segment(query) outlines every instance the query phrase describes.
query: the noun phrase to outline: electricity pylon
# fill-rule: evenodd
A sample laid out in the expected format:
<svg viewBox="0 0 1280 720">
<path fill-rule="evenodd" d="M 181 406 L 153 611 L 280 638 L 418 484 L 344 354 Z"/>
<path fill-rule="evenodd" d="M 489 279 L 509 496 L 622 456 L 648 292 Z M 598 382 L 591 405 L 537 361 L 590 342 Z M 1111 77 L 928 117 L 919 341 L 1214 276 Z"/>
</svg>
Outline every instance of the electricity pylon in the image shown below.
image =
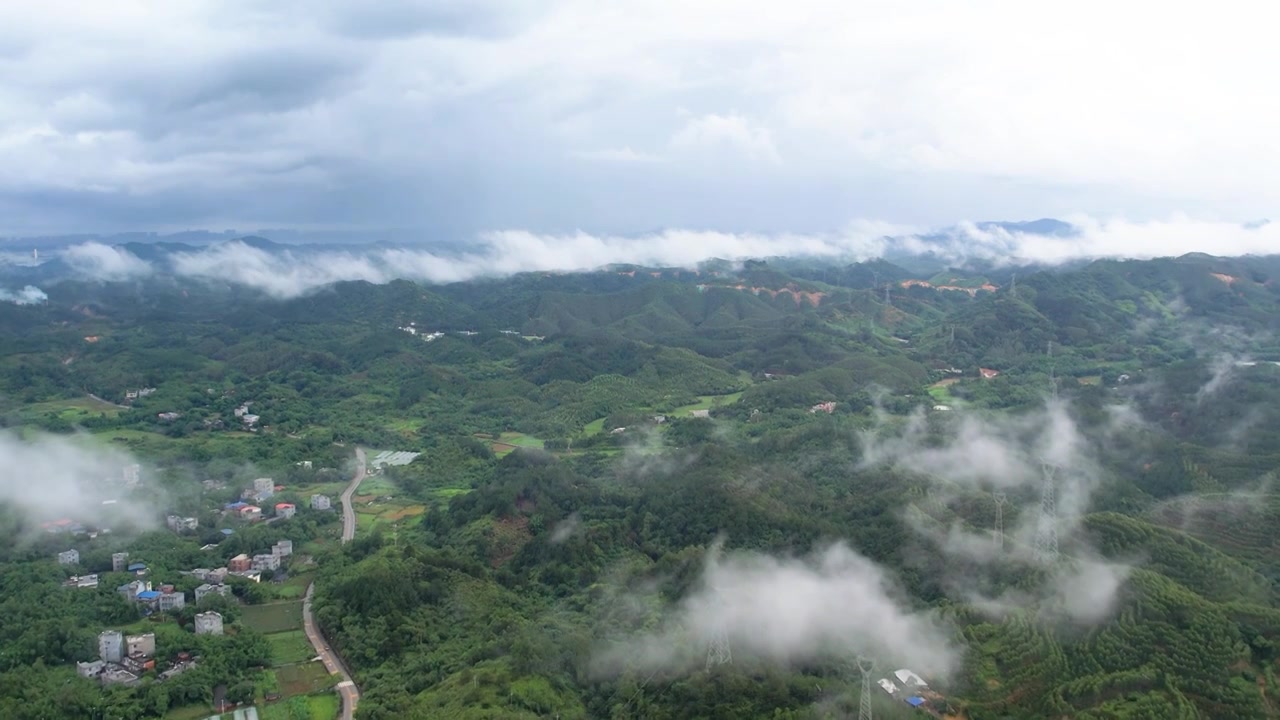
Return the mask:
<svg viewBox="0 0 1280 720">
<path fill-rule="evenodd" d="M 861 674 L 861 693 L 858 720 L 872 720 L 871 697 L 871 678 L 875 665 L 873 660 L 867 657 L 859 655 L 855 661 Z"/>
<path fill-rule="evenodd" d="M 997 550 L 1002 552 L 1004 545 L 1003 518 L 1003 508 L 1007 501 L 1007 495 L 1003 492 L 998 491 L 992 494 L 996 506 L 995 523 L 995 535 L 994 540 Z"/>
<path fill-rule="evenodd" d="M 1034 550 L 1036 559 L 1042 563 L 1049 564 L 1055 563 L 1059 556 L 1059 547 L 1057 531 L 1056 489 L 1055 480 L 1057 468 L 1047 462 L 1042 462 L 1042 469 L 1044 474 L 1036 535 L 1034 539 Z"/>
<path fill-rule="evenodd" d="M 706 666 L 709 671 L 713 667 L 733 662 L 723 613 L 725 606 L 723 592 L 715 591 L 715 604 L 716 616 L 708 644 Z"/>
</svg>

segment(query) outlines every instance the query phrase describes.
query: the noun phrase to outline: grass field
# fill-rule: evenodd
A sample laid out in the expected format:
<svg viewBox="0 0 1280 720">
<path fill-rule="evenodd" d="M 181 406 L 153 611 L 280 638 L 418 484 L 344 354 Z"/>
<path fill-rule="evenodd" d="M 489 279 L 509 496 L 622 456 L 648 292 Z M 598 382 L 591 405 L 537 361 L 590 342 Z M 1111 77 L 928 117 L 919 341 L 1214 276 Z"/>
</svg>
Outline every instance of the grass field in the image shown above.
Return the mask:
<svg viewBox="0 0 1280 720">
<path fill-rule="evenodd" d="M 299 696 L 286 700 L 268 705 L 258 705 L 259 720 L 296 720 L 298 716 L 292 709 L 295 703 L 301 703 L 307 710 L 309 720 L 335 720 L 340 710 L 340 701 L 336 693 L 321 693 L 311 695 Z"/>
<path fill-rule="evenodd" d="M 276 598 L 286 600 L 294 600 L 302 598 L 305 593 L 307 585 L 311 582 L 312 577 L 312 573 L 295 574 L 290 576 L 288 580 L 281 584 L 272 586 Z"/>
<path fill-rule="evenodd" d="M 269 634 L 265 636 L 272 648 L 273 665 L 278 666 L 308 661 L 315 656 L 315 651 L 303 631 L 299 629 Z"/>
<path fill-rule="evenodd" d="M 489 434 L 478 434 L 474 437 L 489 442 L 492 451 L 499 457 L 505 456 L 519 447 L 538 449 L 543 449 L 543 441 L 538 438 L 517 432 L 504 432 L 496 436 Z"/>
<path fill-rule="evenodd" d="M 358 490 L 359 494 L 353 497 L 353 506 L 356 514 L 357 534 L 368 534 L 380 525 L 388 525 L 420 515 L 425 512 L 426 506 L 401 496 L 398 487 L 384 476 L 372 476 L 363 480 Z"/>
<path fill-rule="evenodd" d="M 583 431 L 585 435 L 590 436 L 596 435 L 604 431 L 603 426 L 606 418 L 599 418 L 592 421 L 585 426 Z"/>
<path fill-rule="evenodd" d="M 928 392 L 936 402 L 944 404 L 960 404 L 959 399 L 952 395 L 949 387 L 959 381 L 955 378 L 948 378 L 928 386 Z"/>
<path fill-rule="evenodd" d="M 188 705 L 169 710 L 164 716 L 164 720 L 203 720 L 210 717 L 215 716 L 208 705 L 202 704 Z M 223 717 L 229 718 L 233 718 L 233 714 L 228 714 Z"/>
<path fill-rule="evenodd" d="M 299 629 L 302 627 L 302 601 L 285 601 L 266 604 L 245 606 L 242 611 L 243 622 L 249 628 L 267 634 Z"/>
<path fill-rule="evenodd" d="M 115 418 L 122 410 L 109 403 L 99 401 L 88 397 L 82 398 L 51 401 L 21 406 L 19 410 L 22 416 L 29 418 L 41 417 L 52 413 L 69 422 L 74 423 L 85 419 L 102 415 Z"/>
<path fill-rule="evenodd" d="M 316 661 L 286 666 L 278 668 L 274 671 L 281 691 L 285 696 L 308 694 L 332 688 L 337 682 L 338 676 L 329 674 L 321 662 Z"/>
<path fill-rule="evenodd" d="M 742 391 L 725 395 L 716 395 L 700 396 L 698 402 L 676 408 L 669 414 L 675 417 L 687 417 L 697 410 L 706 410 L 731 404 L 737 402 L 742 396 Z"/>
</svg>

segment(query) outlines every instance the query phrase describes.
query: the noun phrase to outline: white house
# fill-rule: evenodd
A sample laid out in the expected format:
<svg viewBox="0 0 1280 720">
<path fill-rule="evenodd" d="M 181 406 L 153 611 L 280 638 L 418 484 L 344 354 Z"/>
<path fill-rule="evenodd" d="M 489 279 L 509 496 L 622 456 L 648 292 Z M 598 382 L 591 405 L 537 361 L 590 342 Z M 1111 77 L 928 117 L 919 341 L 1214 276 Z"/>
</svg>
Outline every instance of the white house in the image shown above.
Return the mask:
<svg viewBox="0 0 1280 720">
<path fill-rule="evenodd" d="M 98 637 L 100 659 L 105 662 L 114 663 L 118 663 L 123 658 L 124 652 L 123 635 L 118 631 L 108 630 L 100 633 Z"/>
<path fill-rule="evenodd" d="M 80 559 L 78 551 L 73 549 L 57 553 L 58 563 L 63 565 L 74 564 L 78 564 Z"/>
<path fill-rule="evenodd" d="M 223 635 L 223 618 L 219 613 L 211 611 L 210 612 L 198 613 L 195 617 L 195 634 L 200 635 Z"/>
</svg>

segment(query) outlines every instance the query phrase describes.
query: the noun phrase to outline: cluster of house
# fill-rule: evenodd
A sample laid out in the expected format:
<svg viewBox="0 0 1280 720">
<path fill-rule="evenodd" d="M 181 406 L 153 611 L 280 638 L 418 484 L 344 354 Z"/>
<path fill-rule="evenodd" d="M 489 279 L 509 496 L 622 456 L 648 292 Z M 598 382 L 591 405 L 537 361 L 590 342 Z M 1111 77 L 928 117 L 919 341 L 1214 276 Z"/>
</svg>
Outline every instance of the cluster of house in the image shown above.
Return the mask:
<svg viewBox="0 0 1280 720">
<path fill-rule="evenodd" d="M 130 602 L 140 605 L 146 614 L 157 611 L 162 612 L 171 612 L 179 610 L 185 607 L 185 594 L 175 589 L 173 585 L 166 584 L 161 586 L 159 590 L 154 590 L 149 580 L 137 579 L 117 587 L 117 591 Z"/>
<path fill-rule="evenodd" d="M 185 517 L 174 515 L 170 515 L 166 517 L 166 524 L 169 529 L 176 533 L 181 534 L 187 532 L 194 532 L 198 527 L 198 519 L 194 517 Z"/>
<path fill-rule="evenodd" d="M 132 687 L 138 684 L 143 673 L 156 669 L 156 644 L 154 632 L 128 636 L 114 630 L 105 630 L 98 635 L 99 658 L 95 660 L 77 663 L 77 672 L 81 677 L 98 679 L 103 685 L 119 684 Z M 208 612 L 195 615 L 195 634 L 206 634 L 221 635 L 223 631 L 222 616 L 216 612 Z M 158 680 L 162 681 L 184 672 L 197 664 L 200 659 L 182 651 L 166 670 L 158 674 Z"/>
<path fill-rule="evenodd" d="M 273 572 L 279 569 L 282 563 L 283 559 L 292 555 L 293 547 L 291 540 L 283 539 L 276 542 L 272 547 L 270 553 L 264 553 L 256 554 L 251 557 L 243 553 L 232 558 L 228 562 L 227 569 L 229 573 L 234 574 L 257 572 L 259 579 L 262 572 Z"/>
<path fill-rule="evenodd" d="M 144 388 L 146 387 L 133 390 L 129 390 L 125 392 L 125 400 L 126 404 L 131 404 L 132 401 L 148 396 L 156 392 L 157 388 Z"/>
<path fill-rule="evenodd" d="M 918 708 L 923 705 L 931 698 L 936 698 L 937 694 L 932 692 L 925 681 L 917 674 L 910 670 L 905 668 L 894 671 L 893 675 L 896 681 L 885 678 L 878 680 L 877 684 L 892 697 L 902 700 L 913 707 Z"/>
<path fill-rule="evenodd" d="M 235 417 L 239 418 L 244 425 L 251 429 L 255 429 L 256 424 L 260 421 L 260 416 L 249 412 L 253 401 L 247 401 L 234 410 Z"/>
</svg>

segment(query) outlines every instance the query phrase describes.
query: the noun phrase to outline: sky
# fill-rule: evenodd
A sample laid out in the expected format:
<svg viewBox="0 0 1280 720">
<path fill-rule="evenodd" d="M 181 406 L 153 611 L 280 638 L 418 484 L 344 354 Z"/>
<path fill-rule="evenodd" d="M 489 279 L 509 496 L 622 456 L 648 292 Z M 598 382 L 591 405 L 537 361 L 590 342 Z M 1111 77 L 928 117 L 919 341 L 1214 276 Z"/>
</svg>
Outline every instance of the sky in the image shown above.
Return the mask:
<svg viewBox="0 0 1280 720">
<path fill-rule="evenodd" d="M 1184 216 L 1198 222 L 1245 222 L 1271 216 L 1280 192 L 1280 143 L 1274 142 L 1280 95 L 1265 90 L 1280 53 L 1256 4 L 975 2 L 646 0 L 362 1 L 126 0 L 107 4 L 50 0 L 0 4 L 0 235 L 247 227 L 420 228 L 426 236 L 460 239 L 496 232 L 630 234 L 673 229 L 768 234 L 832 232 L 859 222 L 939 226 L 967 220 L 1081 216 L 1138 223 Z"/>
</svg>

